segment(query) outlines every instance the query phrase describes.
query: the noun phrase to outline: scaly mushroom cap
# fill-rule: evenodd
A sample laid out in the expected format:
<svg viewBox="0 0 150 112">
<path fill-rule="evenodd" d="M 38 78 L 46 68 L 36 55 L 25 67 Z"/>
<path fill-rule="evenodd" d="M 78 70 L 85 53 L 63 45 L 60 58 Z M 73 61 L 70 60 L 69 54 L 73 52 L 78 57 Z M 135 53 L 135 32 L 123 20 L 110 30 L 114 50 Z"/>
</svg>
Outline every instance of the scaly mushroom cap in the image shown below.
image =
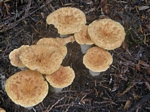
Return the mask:
<svg viewBox="0 0 150 112">
<path fill-rule="evenodd" d="M 54 46 L 60 48 L 60 51 L 64 57 L 66 56 L 67 52 L 67 47 L 63 45 L 55 38 L 44 38 L 40 39 L 37 43 L 37 45 L 45 45 Z M 63 38 L 62 37 L 62 39 L 63 39 Z"/>
<path fill-rule="evenodd" d="M 103 19 L 99 20 L 96 20 L 90 24 L 88 28 L 88 32 L 90 36 L 92 41 L 93 41 L 93 43 L 100 47 L 108 50 L 112 50 L 116 48 L 120 47 L 125 38 L 125 34 L 126 35 L 123 27 L 120 23 L 110 19 Z"/>
<path fill-rule="evenodd" d="M 48 84 L 44 79 L 43 77 L 39 72 L 30 70 L 25 70 L 16 73 L 7 79 L 5 86 L 5 89 L 8 95 L 13 102 L 20 105 L 24 107 L 30 107 L 35 105 L 43 101 L 43 100 L 46 96 L 48 92 Z"/>
<path fill-rule="evenodd" d="M 75 77 L 75 74 L 72 68 L 68 67 L 70 66 L 66 67 L 60 66 L 60 67 L 57 71 L 52 74 L 46 75 L 46 79 L 50 84 L 52 86 L 56 88 L 63 88 L 69 86 L 73 81 Z"/>
<path fill-rule="evenodd" d="M 92 45 L 93 43 L 91 40 L 91 39 L 88 33 L 88 26 L 85 26 L 83 29 L 78 32 L 74 33 L 74 36 L 77 43 L 81 44 Z"/>
<path fill-rule="evenodd" d="M 71 7 L 64 7 L 62 8 L 61 8 L 48 15 L 47 19 L 46 20 L 47 24 L 52 24 L 58 29 L 58 33 L 63 35 L 70 34 L 77 32 L 78 32 L 85 26 L 86 22 L 86 18 L 84 13 L 79 9 Z"/>
<path fill-rule="evenodd" d="M 23 45 L 17 49 L 14 49 L 14 50 L 10 52 L 9 56 L 10 62 L 13 66 L 21 68 L 25 67 L 25 66 L 22 62 L 19 57 L 21 53 L 25 51 L 29 46 L 30 45 Z"/>
<path fill-rule="evenodd" d="M 33 45 L 31 46 L 24 52 L 20 55 L 20 58 L 24 65 L 28 68 L 32 70 L 36 70 L 43 74 L 50 74 L 54 72 L 59 69 L 60 65 L 61 64 L 64 57 L 61 53 L 60 50 L 60 48 L 54 46 L 44 45 Z"/>
<path fill-rule="evenodd" d="M 106 71 L 109 67 L 111 64 L 113 60 L 111 54 L 107 51 L 101 48 L 97 47 L 93 47 L 89 49 L 88 50 L 84 56 L 83 59 L 83 63 L 86 67 L 94 72 L 99 72 Z"/>
</svg>

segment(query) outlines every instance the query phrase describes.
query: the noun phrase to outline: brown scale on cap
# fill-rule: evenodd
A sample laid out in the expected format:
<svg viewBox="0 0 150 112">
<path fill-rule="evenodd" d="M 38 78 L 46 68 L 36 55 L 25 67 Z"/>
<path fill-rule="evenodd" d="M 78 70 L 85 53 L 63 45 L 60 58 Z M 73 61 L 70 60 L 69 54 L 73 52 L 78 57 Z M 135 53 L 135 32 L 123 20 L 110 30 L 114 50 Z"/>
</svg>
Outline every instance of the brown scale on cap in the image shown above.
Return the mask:
<svg viewBox="0 0 150 112">
<path fill-rule="evenodd" d="M 9 55 L 10 63 L 14 66 L 21 68 L 25 67 L 25 66 L 22 62 L 19 57 L 21 53 L 25 51 L 29 46 L 30 45 L 23 45 L 17 49 L 15 49 L 12 51 L 11 51 Z"/>
<path fill-rule="evenodd" d="M 83 12 L 79 9 L 71 7 L 65 7 L 58 9 L 52 13 L 48 15 L 46 20 L 47 24 L 52 24 L 58 29 L 58 33 L 63 35 L 72 34 L 76 32 L 78 32 L 85 26 L 86 22 L 86 18 L 84 12 Z"/>
<path fill-rule="evenodd" d="M 20 58 L 24 65 L 28 68 L 32 70 L 36 70 L 43 74 L 50 74 L 54 72 L 59 69 L 61 63 L 64 58 L 65 57 L 61 54 L 60 49 L 60 48 L 54 46 L 44 45 L 33 45 L 31 46 L 24 52 L 20 55 Z"/>
<path fill-rule="evenodd" d="M 126 33 L 125 32 L 123 27 L 120 23 L 110 19 L 99 19 L 101 20 L 96 20 L 91 23 L 88 28 L 88 32 L 90 36 L 92 41 L 93 41 L 93 43 L 100 47 L 108 50 L 112 50 L 117 48 L 120 47 L 125 38 Z"/>
<path fill-rule="evenodd" d="M 72 68 L 68 67 L 70 66 L 66 67 L 60 66 L 60 67 L 57 71 L 52 74 L 46 75 L 46 79 L 50 84 L 52 86 L 56 88 L 63 88 L 69 86 L 73 81 L 75 77 L 75 74 Z"/>
<path fill-rule="evenodd" d="M 24 107 L 30 107 L 34 106 L 39 103 L 43 101 L 43 100 L 46 96 L 48 92 L 48 84 L 44 79 L 43 77 L 39 72 L 30 70 L 25 70 L 16 73 L 10 77 L 6 80 L 5 89 L 7 94 L 13 102 Z"/>
<path fill-rule="evenodd" d="M 113 60 L 111 54 L 107 51 L 101 48 L 97 47 L 93 47 L 89 49 L 86 53 L 83 58 L 83 63 L 86 67 L 94 72 L 99 72 L 106 71 L 109 67 L 111 64 Z"/>
</svg>

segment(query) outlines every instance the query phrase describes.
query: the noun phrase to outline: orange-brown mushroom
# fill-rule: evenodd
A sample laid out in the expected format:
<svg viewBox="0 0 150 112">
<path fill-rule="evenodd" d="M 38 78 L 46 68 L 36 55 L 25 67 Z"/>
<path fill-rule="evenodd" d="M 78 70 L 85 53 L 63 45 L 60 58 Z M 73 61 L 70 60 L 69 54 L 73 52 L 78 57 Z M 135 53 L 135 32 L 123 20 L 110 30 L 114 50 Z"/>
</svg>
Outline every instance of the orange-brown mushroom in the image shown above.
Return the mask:
<svg viewBox="0 0 150 112">
<path fill-rule="evenodd" d="M 87 50 L 91 47 L 93 43 L 88 33 L 88 26 L 85 26 L 83 29 L 78 32 L 74 33 L 74 36 L 77 43 L 80 44 L 81 50 L 83 54 L 85 54 Z"/>
<path fill-rule="evenodd" d="M 30 70 L 25 70 L 18 72 L 13 75 L 6 80 L 5 89 L 7 94 L 11 100 L 15 103 L 24 107 L 30 107 L 34 106 L 43 101 L 43 100 L 46 96 L 48 92 L 48 83 L 44 80 L 43 76 L 39 72 Z"/>
<path fill-rule="evenodd" d="M 83 64 L 90 70 L 91 74 L 91 75 L 95 76 L 92 74 L 94 74 L 98 75 L 99 73 L 107 70 L 111 64 L 113 60 L 111 54 L 107 51 L 101 48 L 97 47 L 93 47 L 89 49 L 88 50 L 84 56 L 83 59 Z"/>
<path fill-rule="evenodd" d="M 78 32 L 85 26 L 86 22 L 86 18 L 84 12 L 83 13 L 80 9 L 71 7 L 65 7 L 58 9 L 52 13 L 48 15 L 46 20 L 47 24 L 52 24 L 58 29 L 58 33 L 63 35 L 72 34 L 76 32 Z"/>
<path fill-rule="evenodd" d="M 43 74 L 50 74 L 54 72 L 59 69 L 60 66 L 64 58 L 64 56 L 61 52 L 59 47 L 52 46 L 46 45 L 31 45 L 27 50 L 20 55 L 20 58 L 23 64 L 28 68 L 32 70 L 36 70 Z"/>
<path fill-rule="evenodd" d="M 74 71 L 71 67 L 67 66 L 67 67 L 60 66 L 60 68 L 55 72 L 51 74 L 46 75 L 46 79 L 50 84 L 50 85 L 56 89 L 54 90 L 58 92 L 61 91 L 61 89 L 70 85 L 73 81 L 75 77 L 75 75 Z"/>
<path fill-rule="evenodd" d="M 99 19 L 101 20 L 96 20 L 91 23 L 88 27 L 88 34 L 90 35 L 91 39 L 93 42 L 95 44 L 100 47 L 104 49 L 111 50 L 115 49 L 121 46 L 121 45 L 125 38 L 126 33 L 125 32 L 124 28 L 120 23 L 115 21 L 111 19 Z"/>
</svg>

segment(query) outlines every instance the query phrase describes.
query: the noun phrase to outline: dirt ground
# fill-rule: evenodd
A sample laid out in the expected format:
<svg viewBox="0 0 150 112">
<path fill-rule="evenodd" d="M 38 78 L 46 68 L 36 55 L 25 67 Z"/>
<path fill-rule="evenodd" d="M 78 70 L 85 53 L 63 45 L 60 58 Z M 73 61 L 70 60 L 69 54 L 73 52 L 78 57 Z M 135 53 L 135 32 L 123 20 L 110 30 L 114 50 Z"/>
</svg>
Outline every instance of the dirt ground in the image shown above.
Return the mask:
<svg viewBox="0 0 150 112">
<path fill-rule="evenodd" d="M 150 112 L 150 0 L 14 0 L 0 0 L 0 107 L 4 108 L 8 112 Z M 44 101 L 40 103 L 32 108 L 28 109 L 15 104 L 11 100 L 7 95 L 4 89 L 5 80 L 18 71 L 21 71 L 16 67 L 12 66 L 8 57 L 10 52 L 14 49 L 19 47 L 22 45 L 31 45 L 36 43 L 40 39 L 44 37 L 59 37 L 57 30 L 54 26 L 46 24 L 46 19 L 47 15 L 61 7 L 65 7 L 67 6 L 75 7 L 82 10 L 86 15 L 87 21 L 87 25 L 93 21 L 97 19 L 102 18 L 106 16 L 114 20 L 120 22 L 124 26 L 126 33 L 126 38 L 121 47 L 114 50 L 110 51 L 113 57 L 113 63 L 107 71 L 100 73 L 100 75 L 96 77 L 92 77 L 82 62 L 83 55 L 80 50 L 80 46 L 76 42 L 67 44 L 68 54 L 64 60 L 62 65 L 66 65 L 70 66 L 74 69 L 76 76 L 74 82 L 68 87 L 63 89 L 62 92 L 56 94 L 50 91 Z"/>
</svg>

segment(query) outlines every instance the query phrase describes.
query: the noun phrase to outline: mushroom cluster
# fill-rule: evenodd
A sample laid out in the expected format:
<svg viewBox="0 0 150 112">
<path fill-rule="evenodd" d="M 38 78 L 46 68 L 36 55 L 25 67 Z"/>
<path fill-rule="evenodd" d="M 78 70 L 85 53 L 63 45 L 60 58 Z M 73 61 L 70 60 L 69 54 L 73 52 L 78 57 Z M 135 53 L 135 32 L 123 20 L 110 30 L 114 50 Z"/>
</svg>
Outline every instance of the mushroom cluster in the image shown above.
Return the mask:
<svg viewBox="0 0 150 112">
<path fill-rule="evenodd" d="M 9 55 L 10 63 L 14 66 L 21 68 L 25 68 L 26 69 L 16 73 L 7 79 L 5 86 L 5 90 L 12 101 L 24 107 L 30 107 L 35 105 L 41 102 L 46 96 L 48 92 L 48 82 L 58 93 L 63 88 L 69 86 L 73 81 L 75 77 L 74 70 L 69 66 L 63 67 L 61 64 L 67 53 L 67 47 L 65 46 L 67 43 L 76 41 L 81 46 L 81 50 L 84 55 L 83 58 L 83 63 L 89 70 L 90 74 L 94 76 L 99 75 L 100 72 L 107 70 L 112 63 L 113 59 L 111 55 L 107 50 L 112 50 L 120 47 L 125 38 L 125 32 L 123 26 L 119 23 L 111 19 L 101 19 L 93 21 L 90 25 L 86 25 L 86 17 L 84 13 L 80 10 L 76 8 L 70 7 L 65 7 L 57 10 L 48 15 L 46 19 L 47 24 L 53 24 L 58 30 L 60 37 L 67 37 L 65 38 L 43 38 L 38 41 L 35 45 L 27 46 L 29 45 L 23 45 L 19 48 L 12 51 Z M 72 34 L 74 36 L 67 36 Z"/>
<path fill-rule="evenodd" d="M 24 107 L 31 107 L 43 101 L 43 100 L 46 96 L 48 92 L 48 81 L 52 87 L 57 88 L 56 91 L 57 92 L 61 91 L 61 89 L 70 85 L 73 81 L 75 77 L 75 74 L 72 68 L 68 66 L 66 67 L 61 66 L 61 64 L 67 53 L 67 48 L 65 45 L 70 42 L 73 42 L 74 40 L 73 36 L 69 36 L 68 38 L 43 38 L 38 41 L 35 45 L 27 46 L 29 45 L 23 45 L 17 49 L 14 49 L 9 55 L 10 63 L 14 66 L 22 69 L 23 70 L 14 74 L 10 77 L 7 80 L 5 84 L 5 89 L 7 93 L 7 94 L 13 102 Z"/>
<path fill-rule="evenodd" d="M 96 46 L 91 48 L 90 49 L 90 45 L 88 49 L 85 49 L 88 51 L 84 51 L 85 54 L 83 58 L 83 64 L 88 68 L 91 75 L 94 76 L 99 75 L 99 73 L 107 70 L 112 63 L 113 61 L 111 54 L 106 50 L 113 50 L 119 47 L 120 47 L 123 42 L 125 38 L 126 33 L 125 32 L 124 27 L 118 22 L 108 18 L 104 18 L 106 19 L 101 19 L 93 21 L 92 23 L 88 25 L 87 32 L 86 36 L 82 35 L 84 30 L 81 30 L 80 33 L 84 38 L 88 37 L 93 43 Z M 75 34 L 75 39 L 77 39 L 76 36 L 78 34 Z M 78 40 L 77 42 L 79 43 Z M 81 49 L 83 49 L 82 47 Z"/>
</svg>

